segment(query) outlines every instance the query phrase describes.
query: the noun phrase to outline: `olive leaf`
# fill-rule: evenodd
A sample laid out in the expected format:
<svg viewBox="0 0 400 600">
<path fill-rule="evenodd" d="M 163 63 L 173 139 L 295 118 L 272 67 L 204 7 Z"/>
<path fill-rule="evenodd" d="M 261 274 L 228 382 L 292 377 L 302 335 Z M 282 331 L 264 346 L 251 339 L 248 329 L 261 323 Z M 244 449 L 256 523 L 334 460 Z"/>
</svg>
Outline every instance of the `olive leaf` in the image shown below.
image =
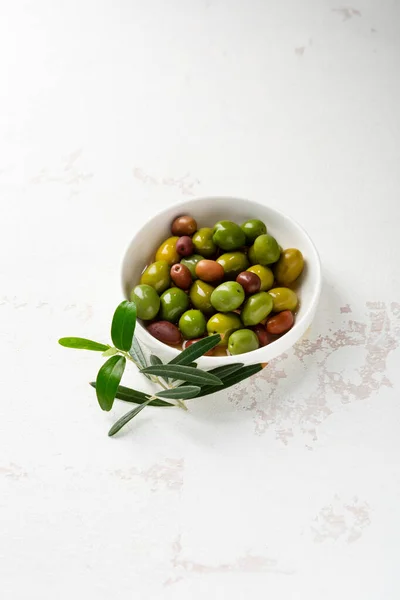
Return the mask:
<svg viewBox="0 0 400 600">
<path fill-rule="evenodd" d="M 161 360 L 158 356 L 154 355 L 150 355 L 150 361 L 151 365 L 156 366 L 154 365 L 159 365 L 163 364 Z"/>
<path fill-rule="evenodd" d="M 131 411 L 127 413 L 116 422 L 111 428 L 108 433 L 110 437 L 114 435 L 132 419 L 144 408 L 152 402 L 150 397 L 149 399 L 141 404 Z"/>
<path fill-rule="evenodd" d="M 262 370 L 263 366 L 260 364 L 254 364 L 236 370 L 232 372 L 224 377 L 221 376 L 222 386 L 208 385 L 202 386 L 201 392 L 200 392 L 198 397 L 201 397 L 218 392 L 228 388 Z"/>
<path fill-rule="evenodd" d="M 132 357 L 135 362 L 139 367 L 144 368 L 148 366 L 148 362 L 147 361 L 144 353 L 138 340 L 134 337 L 132 341 L 132 345 L 129 351 L 130 356 Z M 148 374 L 144 374 L 146 378 L 152 381 L 152 377 Z"/>
<path fill-rule="evenodd" d="M 88 339 L 77 337 L 66 337 L 58 339 L 58 342 L 61 346 L 74 349 L 83 349 L 87 350 L 104 352 L 110 349 L 109 345 L 102 344 Z"/>
<path fill-rule="evenodd" d="M 139 404 L 141 404 L 149 399 L 149 395 L 137 390 L 132 389 L 124 386 L 119 385 L 116 393 L 115 398 L 128 402 Z M 149 406 L 164 407 L 176 407 L 176 405 L 162 400 L 154 399 L 149 404 Z M 96 382 L 90 382 L 90 385 L 94 388 L 96 388 Z"/>
<path fill-rule="evenodd" d="M 96 393 L 99 404 L 103 411 L 110 411 L 112 407 L 117 391 L 118 387 L 124 371 L 126 362 L 126 358 L 122 356 L 111 356 L 101 368 L 98 373 L 96 380 Z"/>
<path fill-rule="evenodd" d="M 201 387 L 193 385 L 186 385 L 182 386 L 178 386 L 178 387 L 160 391 L 156 393 L 157 397 L 184 400 L 196 397 L 199 393 L 201 391 Z"/>
<path fill-rule="evenodd" d="M 184 365 L 174 365 L 169 364 L 165 365 L 158 365 L 147 367 L 140 372 L 166 377 L 170 377 L 176 380 L 181 380 L 190 383 L 203 385 L 210 384 L 217 386 L 222 384 L 221 380 L 214 375 L 196 368 Z"/>
<path fill-rule="evenodd" d="M 244 363 L 234 363 L 217 367 L 216 367 L 208 371 L 208 373 L 212 373 L 218 377 L 223 381 L 223 377 L 224 378 L 240 369 L 244 366 Z"/>
<path fill-rule="evenodd" d="M 140 344 L 137 338 L 133 337 L 132 344 L 129 353 L 131 356 L 135 361 L 137 363 L 143 368 L 147 367 L 148 365 L 144 354 Z"/>
<path fill-rule="evenodd" d="M 136 322 L 136 318 L 137 312 L 135 303 L 126 300 L 121 302 L 115 311 L 114 314 L 111 327 L 111 335 L 114 345 L 119 349 L 125 351 L 129 351 L 131 348 Z"/>
<path fill-rule="evenodd" d="M 162 365 L 163 363 L 159 357 L 155 355 L 150 355 L 150 361 L 151 365 L 155 366 L 158 365 Z M 168 378 L 163 379 L 163 381 L 168 387 L 172 380 L 171 380 Z M 163 384 L 158 380 L 156 379 L 157 382 Z M 150 377 L 152 376 L 147 376 Z"/>
<path fill-rule="evenodd" d="M 238 370 L 243 367 L 243 363 L 232 363 L 234 364 L 225 365 L 217 367 L 207 371 L 207 373 L 215 375 L 223 382 L 224 380 L 223 378 Z M 177 387 L 182 387 L 187 384 L 184 382 Z M 208 386 L 203 386 L 202 389 L 203 389 Z M 223 389 L 222 387 L 218 389 Z"/>
<path fill-rule="evenodd" d="M 191 363 L 196 359 L 201 356 L 202 356 L 208 351 L 215 347 L 221 340 L 221 336 L 218 334 L 214 334 L 198 341 L 193 344 L 184 350 L 177 356 L 168 363 L 169 364 L 189 365 Z"/>
<path fill-rule="evenodd" d="M 118 349 L 114 347 L 110 347 L 109 349 L 104 352 L 103 352 L 102 356 L 105 357 L 113 356 L 114 355 L 118 353 Z"/>
</svg>

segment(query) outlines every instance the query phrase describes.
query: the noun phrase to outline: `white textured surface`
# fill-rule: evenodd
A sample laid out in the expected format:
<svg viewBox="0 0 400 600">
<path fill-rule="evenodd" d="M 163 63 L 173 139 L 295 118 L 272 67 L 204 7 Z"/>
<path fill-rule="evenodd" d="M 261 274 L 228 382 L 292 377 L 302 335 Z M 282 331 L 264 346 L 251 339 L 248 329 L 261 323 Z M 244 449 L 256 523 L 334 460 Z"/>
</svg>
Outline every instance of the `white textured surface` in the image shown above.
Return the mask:
<svg viewBox="0 0 400 600">
<path fill-rule="evenodd" d="M 326 1 L 190 0 L 29 2 L 17 1 L 0 3 L 0 161 L 1 243 L 0 564 L 1 594 L 6 600 L 90 598 L 152 599 L 256 598 L 280 600 L 399 599 L 400 477 L 399 339 L 400 319 L 399 246 L 400 128 L 400 2 L 361 0 L 352 8 Z M 253 380 L 228 394 L 191 402 L 191 412 L 148 409 L 117 439 L 106 438 L 107 427 L 127 408 L 120 403 L 110 415 L 101 412 L 87 383 L 97 372 L 99 356 L 65 350 L 55 345 L 58 336 L 75 334 L 106 340 L 111 313 L 120 298 L 119 263 L 136 226 L 160 208 L 191 195 L 230 194 L 262 200 L 291 214 L 307 228 L 320 250 L 325 276 L 321 307 L 308 338 Z"/>
</svg>

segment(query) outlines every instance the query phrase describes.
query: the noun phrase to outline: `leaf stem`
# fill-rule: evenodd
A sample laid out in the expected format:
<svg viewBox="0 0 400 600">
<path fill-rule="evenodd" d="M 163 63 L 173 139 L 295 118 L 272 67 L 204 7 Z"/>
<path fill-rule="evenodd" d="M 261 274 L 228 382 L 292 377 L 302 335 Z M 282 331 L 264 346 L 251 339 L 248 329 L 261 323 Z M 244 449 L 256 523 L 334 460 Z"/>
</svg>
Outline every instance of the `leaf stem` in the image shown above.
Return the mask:
<svg viewBox="0 0 400 600">
<path fill-rule="evenodd" d="M 125 356 L 126 359 L 129 360 L 135 364 L 135 365 L 140 371 L 141 367 L 132 357 L 128 352 L 121 350 L 118 349 L 118 353 L 124 356 Z"/>
<path fill-rule="evenodd" d="M 118 353 L 124 356 L 129 360 L 134 363 L 138 370 L 140 371 L 142 367 L 135 361 L 129 353 L 122 350 L 118 350 Z M 170 389 L 170 387 L 166 385 L 162 382 L 158 376 L 150 375 L 150 377 L 153 383 L 156 383 L 160 385 L 164 390 Z"/>
<path fill-rule="evenodd" d="M 183 410 L 188 411 L 188 409 L 186 405 L 183 400 L 181 400 L 177 399 L 176 402 L 178 407 L 182 408 Z"/>
<path fill-rule="evenodd" d="M 159 384 L 162 388 L 166 390 L 171 389 L 171 386 L 169 386 L 163 383 L 158 376 L 153 376 L 153 378 L 154 382 Z"/>
</svg>

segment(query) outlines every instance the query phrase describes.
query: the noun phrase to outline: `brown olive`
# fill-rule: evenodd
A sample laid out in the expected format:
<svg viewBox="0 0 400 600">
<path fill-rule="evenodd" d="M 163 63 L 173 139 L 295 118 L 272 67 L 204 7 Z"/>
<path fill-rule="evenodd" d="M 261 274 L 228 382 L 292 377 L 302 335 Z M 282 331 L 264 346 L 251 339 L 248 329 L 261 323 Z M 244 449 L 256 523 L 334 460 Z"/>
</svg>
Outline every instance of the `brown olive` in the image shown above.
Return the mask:
<svg viewBox="0 0 400 600">
<path fill-rule="evenodd" d="M 185 235 L 189 236 L 196 232 L 197 228 L 197 224 L 194 218 L 188 215 L 184 215 L 176 218 L 173 222 L 171 227 L 171 231 L 174 236 L 185 236 Z"/>
<path fill-rule="evenodd" d="M 184 349 L 185 349 L 190 346 L 196 342 L 197 342 L 205 338 L 199 338 L 195 339 L 187 340 L 184 344 Z M 209 356 L 213 355 L 215 349 L 213 347 L 212 349 L 208 351 L 203 355 L 205 356 Z"/>
<path fill-rule="evenodd" d="M 188 236 L 184 235 L 186 236 L 181 236 L 178 240 L 176 244 L 176 249 L 179 255 L 185 257 L 190 256 L 193 252 L 194 247 L 193 244 L 192 239 Z"/>
<path fill-rule="evenodd" d="M 206 282 L 212 282 L 221 281 L 224 276 L 224 270 L 222 266 L 217 262 L 213 260 L 203 259 L 198 262 L 195 268 L 195 271 L 198 278 Z"/>
<path fill-rule="evenodd" d="M 236 281 L 238 283 L 244 288 L 246 295 L 254 294 L 260 291 L 261 285 L 261 281 L 260 277 L 256 274 L 250 271 L 243 271 L 237 276 Z"/>
<path fill-rule="evenodd" d="M 269 318 L 266 324 L 266 329 L 268 333 L 276 335 L 280 335 L 287 332 L 293 325 L 294 321 L 293 313 L 289 310 L 284 310 L 278 314 Z"/>
<path fill-rule="evenodd" d="M 270 342 L 269 337 L 267 332 L 265 328 L 262 324 L 260 324 L 253 327 L 252 328 L 252 329 L 256 334 L 258 338 L 260 346 L 261 347 L 267 346 L 266 345 Z"/>
<path fill-rule="evenodd" d="M 180 343 L 182 338 L 181 334 L 177 326 L 167 321 L 159 321 L 153 323 L 149 325 L 147 329 L 151 335 L 160 341 L 169 344 L 176 345 Z"/>
<path fill-rule="evenodd" d="M 187 266 L 180 264 L 176 264 L 171 267 L 170 276 L 176 286 L 186 291 L 191 286 L 192 280 L 191 274 Z"/>
</svg>

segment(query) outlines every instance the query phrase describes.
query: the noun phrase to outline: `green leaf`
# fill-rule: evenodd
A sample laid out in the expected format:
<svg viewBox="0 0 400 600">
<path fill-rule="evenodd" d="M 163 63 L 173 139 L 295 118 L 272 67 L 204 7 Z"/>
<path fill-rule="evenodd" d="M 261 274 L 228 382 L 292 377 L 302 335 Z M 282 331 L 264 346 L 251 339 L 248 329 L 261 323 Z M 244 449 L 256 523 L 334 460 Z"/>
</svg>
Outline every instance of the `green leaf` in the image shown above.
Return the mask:
<svg viewBox="0 0 400 600">
<path fill-rule="evenodd" d="M 110 437 L 114 435 L 132 419 L 144 408 L 150 403 L 150 398 L 144 402 L 131 411 L 127 413 L 116 422 L 111 428 L 108 433 Z"/>
<path fill-rule="evenodd" d="M 221 336 L 219 334 L 215 334 L 204 338 L 193 344 L 181 352 L 178 356 L 171 360 L 168 364 L 173 364 L 188 365 L 192 362 L 199 357 L 204 355 L 208 351 L 215 347 L 221 340 Z"/>
<path fill-rule="evenodd" d="M 106 411 L 110 411 L 112 407 L 120 381 L 124 371 L 126 362 L 126 358 L 122 356 L 113 356 L 102 366 L 98 373 L 96 380 L 96 394 L 101 408 Z"/>
<path fill-rule="evenodd" d="M 158 392 L 155 394 L 159 397 L 173 399 L 177 399 L 184 400 L 196 397 L 202 389 L 198 386 L 192 385 L 184 385 L 186 386 L 181 386 L 171 389 Z"/>
<path fill-rule="evenodd" d="M 107 357 L 112 356 L 118 353 L 118 351 L 115 347 L 111 347 L 102 354 L 103 357 Z"/>
<path fill-rule="evenodd" d="M 140 391 L 119 385 L 116 392 L 115 398 L 132 403 L 141 404 L 146 401 L 150 396 Z M 176 405 L 162 400 L 154 399 L 149 404 L 149 406 L 162 407 L 175 407 Z M 90 385 L 94 388 L 96 388 L 96 382 L 90 382 Z"/>
<path fill-rule="evenodd" d="M 131 348 L 136 322 L 136 303 L 125 300 L 118 306 L 114 313 L 111 328 L 111 335 L 114 345 L 119 349 L 125 351 L 129 351 Z"/>
<path fill-rule="evenodd" d="M 220 378 L 223 382 L 223 378 L 226 377 L 231 374 L 243 367 L 243 363 L 232 363 L 234 364 L 225 365 L 214 368 L 208 371 L 208 372 L 213 374 Z"/>
<path fill-rule="evenodd" d="M 163 363 L 161 359 L 158 356 L 154 355 L 150 355 L 150 361 L 151 365 L 155 366 L 158 365 L 162 365 Z M 163 380 L 168 386 L 171 381 L 169 378 L 168 378 L 166 378 Z M 158 382 L 159 384 L 159 381 Z"/>
<path fill-rule="evenodd" d="M 224 377 L 221 376 L 222 386 L 209 385 L 203 386 L 201 391 L 198 397 L 201 397 L 218 392 L 228 388 L 250 377 L 254 374 L 262 370 L 263 366 L 260 364 L 253 364 L 255 365 L 246 366 Z"/>
<path fill-rule="evenodd" d="M 103 352 L 108 350 L 111 347 L 108 345 L 102 344 L 88 339 L 76 337 L 66 337 L 58 339 L 58 343 L 62 346 L 75 349 L 82 349 L 94 351 L 99 351 Z"/>
<path fill-rule="evenodd" d="M 161 365 L 151 366 L 141 370 L 141 372 L 166 377 L 170 377 L 176 380 L 180 380 L 195 384 L 206 385 L 206 384 L 221 385 L 222 383 L 220 379 L 214 375 L 196 368 L 188 366 L 166 364 L 168 365 Z"/>
<path fill-rule="evenodd" d="M 138 365 L 142 368 L 148 367 L 148 363 L 138 340 L 134 337 L 132 341 L 132 345 L 129 351 L 130 355 Z M 144 375 L 150 380 L 152 380 L 151 376 L 147 374 Z"/>
<path fill-rule="evenodd" d="M 150 355 L 150 361 L 151 365 L 156 366 L 154 365 L 159 365 L 163 364 L 161 360 L 158 356 L 154 355 Z"/>
<path fill-rule="evenodd" d="M 132 345 L 129 351 L 129 353 L 134 360 L 143 368 L 147 367 L 148 365 L 144 354 L 139 342 L 137 338 L 134 337 L 132 341 Z"/>
<path fill-rule="evenodd" d="M 225 377 L 243 367 L 243 363 L 233 363 L 233 364 L 221 366 L 212 369 L 208 371 L 207 372 L 215 375 L 221 379 L 221 381 L 223 381 L 223 377 Z M 186 385 L 185 383 L 181 383 L 178 387 Z M 194 365 L 197 363 L 191 363 Z"/>
</svg>

